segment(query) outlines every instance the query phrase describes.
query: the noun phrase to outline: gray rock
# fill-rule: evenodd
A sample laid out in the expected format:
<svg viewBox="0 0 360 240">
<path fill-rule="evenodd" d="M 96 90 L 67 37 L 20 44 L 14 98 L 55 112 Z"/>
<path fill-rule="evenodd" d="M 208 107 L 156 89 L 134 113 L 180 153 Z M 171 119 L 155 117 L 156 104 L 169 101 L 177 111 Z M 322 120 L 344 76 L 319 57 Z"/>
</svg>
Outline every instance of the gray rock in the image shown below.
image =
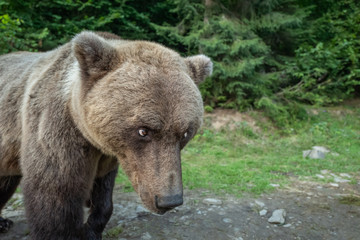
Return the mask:
<svg viewBox="0 0 360 240">
<path fill-rule="evenodd" d="M 315 146 L 311 148 L 313 149 L 311 150 L 307 150 L 303 151 L 303 156 L 304 158 L 308 157 L 312 159 L 321 159 L 325 158 L 325 155 L 330 152 L 327 148 L 320 146 Z"/>
<path fill-rule="evenodd" d="M 204 205 L 205 204 L 212 205 L 221 205 L 222 203 L 222 201 L 218 199 L 211 198 L 207 198 L 203 200 Z"/>
<path fill-rule="evenodd" d="M 261 216 L 265 216 L 267 214 L 267 210 L 266 209 L 262 209 L 264 210 L 259 211 L 259 215 Z"/>
<path fill-rule="evenodd" d="M 148 240 L 152 239 L 151 235 L 147 232 L 143 234 L 141 238 L 141 240 Z"/>
<path fill-rule="evenodd" d="M 325 153 L 329 153 L 331 151 L 326 148 L 321 146 L 313 146 L 312 149 L 318 151 Z"/>
<path fill-rule="evenodd" d="M 347 178 L 351 178 L 351 175 L 350 175 L 346 173 L 340 173 L 340 176 L 343 177 Z"/>
<path fill-rule="evenodd" d="M 228 223 L 232 223 L 233 222 L 232 219 L 228 218 L 224 218 L 223 221 L 223 222 Z"/>
<path fill-rule="evenodd" d="M 265 203 L 261 202 L 262 201 L 255 200 L 256 205 L 257 205 L 262 208 L 265 206 Z"/>
<path fill-rule="evenodd" d="M 346 183 L 351 181 L 349 180 L 338 177 L 334 177 L 334 181 L 337 183 Z"/>
<path fill-rule="evenodd" d="M 285 209 L 278 209 L 274 211 L 273 211 L 272 215 L 268 220 L 269 223 L 278 224 L 280 224 L 281 225 L 285 223 L 286 212 Z"/>
<path fill-rule="evenodd" d="M 317 177 L 321 179 L 322 179 L 326 178 L 324 176 L 320 174 L 316 174 Z"/>
<path fill-rule="evenodd" d="M 280 185 L 279 184 L 275 184 L 271 183 L 270 186 L 275 187 L 280 187 Z"/>
<path fill-rule="evenodd" d="M 309 158 L 314 159 L 324 159 L 325 157 L 325 153 L 317 150 L 311 150 L 310 154 L 308 156 Z"/>
</svg>

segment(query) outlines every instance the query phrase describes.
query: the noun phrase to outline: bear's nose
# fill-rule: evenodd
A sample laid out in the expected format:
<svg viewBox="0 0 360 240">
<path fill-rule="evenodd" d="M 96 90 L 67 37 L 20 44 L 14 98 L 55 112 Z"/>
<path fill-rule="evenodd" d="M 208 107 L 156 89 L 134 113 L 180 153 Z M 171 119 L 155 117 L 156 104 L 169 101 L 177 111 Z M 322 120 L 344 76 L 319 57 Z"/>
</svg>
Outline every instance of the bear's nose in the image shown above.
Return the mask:
<svg viewBox="0 0 360 240">
<path fill-rule="evenodd" d="M 183 204 L 183 195 L 181 194 L 175 194 L 177 195 L 163 196 L 161 197 L 155 196 L 156 207 L 159 209 L 164 210 L 169 210 L 177 206 L 179 206 Z"/>
</svg>

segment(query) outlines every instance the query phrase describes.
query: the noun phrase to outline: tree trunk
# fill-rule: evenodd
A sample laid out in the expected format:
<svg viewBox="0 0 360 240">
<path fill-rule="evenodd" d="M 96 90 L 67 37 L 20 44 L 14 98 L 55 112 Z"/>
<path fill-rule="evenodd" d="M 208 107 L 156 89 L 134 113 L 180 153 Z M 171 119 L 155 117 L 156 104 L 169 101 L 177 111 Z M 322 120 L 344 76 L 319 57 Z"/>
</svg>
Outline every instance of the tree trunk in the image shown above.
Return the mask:
<svg viewBox="0 0 360 240">
<path fill-rule="evenodd" d="M 209 23 L 209 18 L 211 14 L 211 10 L 213 3 L 213 1 L 211 0 L 205 0 L 205 10 L 204 19 L 204 23 L 207 24 Z"/>
</svg>

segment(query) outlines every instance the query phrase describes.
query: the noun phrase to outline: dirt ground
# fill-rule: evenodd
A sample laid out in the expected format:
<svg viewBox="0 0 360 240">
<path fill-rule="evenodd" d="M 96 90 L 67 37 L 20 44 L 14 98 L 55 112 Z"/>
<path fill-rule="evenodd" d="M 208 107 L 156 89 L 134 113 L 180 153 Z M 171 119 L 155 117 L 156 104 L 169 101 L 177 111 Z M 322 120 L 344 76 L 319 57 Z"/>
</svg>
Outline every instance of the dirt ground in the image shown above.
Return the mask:
<svg viewBox="0 0 360 240">
<path fill-rule="evenodd" d="M 103 239 L 136 239 L 147 240 L 151 239 L 162 240 L 188 239 L 195 240 L 218 240 L 227 239 L 231 240 L 262 239 L 308 239 L 315 240 L 319 239 L 350 240 L 360 239 L 360 181 L 358 177 L 355 184 L 345 183 L 323 183 L 293 179 L 292 184 L 285 188 L 276 190 L 269 194 L 264 194 L 257 198 L 248 197 L 236 198 L 228 195 L 220 196 L 213 195 L 208 191 L 185 191 L 185 204 L 161 216 L 153 215 L 144 209 L 135 193 L 119 193 L 115 190 L 114 199 L 114 213 L 106 229 Z M 16 194 L 3 213 L 4 217 L 8 217 L 14 221 L 14 225 L 8 233 L 0 235 L 1 240 L 26 239 L 28 229 L 25 218 L 21 194 Z M 285 209 L 286 213 L 284 225 L 270 224 L 268 220 L 275 209 Z M 267 214 L 261 216 L 260 211 Z"/>
</svg>

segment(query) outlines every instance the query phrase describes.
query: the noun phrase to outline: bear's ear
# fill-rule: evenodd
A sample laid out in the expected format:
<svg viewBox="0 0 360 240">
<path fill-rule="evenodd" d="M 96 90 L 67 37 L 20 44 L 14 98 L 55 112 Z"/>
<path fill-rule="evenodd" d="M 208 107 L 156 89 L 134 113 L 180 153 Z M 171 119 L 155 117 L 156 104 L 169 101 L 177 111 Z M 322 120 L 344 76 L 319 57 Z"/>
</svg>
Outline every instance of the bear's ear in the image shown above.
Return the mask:
<svg viewBox="0 0 360 240">
<path fill-rule="evenodd" d="M 78 60 L 82 76 L 83 79 L 87 79 L 96 80 L 102 77 L 116 66 L 120 62 L 115 48 L 108 44 L 105 39 L 94 33 L 85 31 L 77 35 L 73 40 L 73 49 L 76 59 Z"/>
<path fill-rule="evenodd" d="M 211 75 L 212 73 L 213 68 L 213 64 L 210 58 L 204 55 L 196 55 L 189 57 L 185 58 L 185 62 L 187 66 L 189 75 L 192 78 L 196 85 L 198 85 L 203 81 L 204 81 L 206 77 Z"/>
</svg>

